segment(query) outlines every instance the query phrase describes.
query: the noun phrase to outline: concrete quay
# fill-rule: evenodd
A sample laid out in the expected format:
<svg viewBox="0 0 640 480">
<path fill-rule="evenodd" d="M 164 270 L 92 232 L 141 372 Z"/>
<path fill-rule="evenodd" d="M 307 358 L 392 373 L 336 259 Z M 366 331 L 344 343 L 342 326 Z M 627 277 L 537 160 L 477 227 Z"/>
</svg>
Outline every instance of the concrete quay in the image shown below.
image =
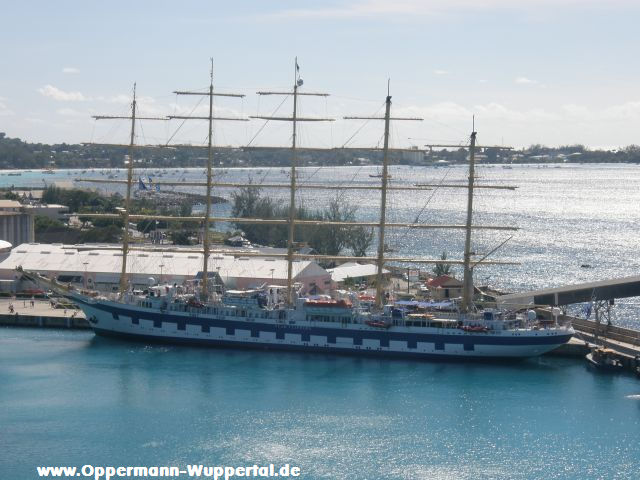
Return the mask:
<svg viewBox="0 0 640 480">
<path fill-rule="evenodd" d="M 615 351 L 618 359 L 622 363 L 626 370 L 635 372 L 637 367 L 635 358 L 640 356 L 640 331 L 625 328 L 604 323 L 598 324 L 592 321 L 573 317 L 560 317 L 571 321 L 576 333 L 572 339 L 586 345 L 588 344 L 592 346 L 597 344 Z"/>
<path fill-rule="evenodd" d="M 573 336 L 569 342 L 546 354 L 547 355 L 555 356 L 576 357 L 584 357 L 590 352 L 590 348 L 589 344 L 582 340 Z"/>
<path fill-rule="evenodd" d="M 34 299 L 31 305 L 32 299 L 20 299 L 2 298 L 0 301 L 0 325 L 5 326 L 54 328 L 88 329 L 90 326 L 81 310 L 75 309 L 53 308 L 50 300 Z M 12 314 L 10 306 L 14 307 Z"/>
</svg>

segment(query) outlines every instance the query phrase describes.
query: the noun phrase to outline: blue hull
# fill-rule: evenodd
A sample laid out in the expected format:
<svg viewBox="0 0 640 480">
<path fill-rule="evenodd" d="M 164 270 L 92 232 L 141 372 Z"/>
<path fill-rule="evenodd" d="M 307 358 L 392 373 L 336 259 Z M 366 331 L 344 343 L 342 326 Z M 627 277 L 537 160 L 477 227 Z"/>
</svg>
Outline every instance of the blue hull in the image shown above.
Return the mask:
<svg viewBox="0 0 640 480">
<path fill-rule="evenodd" d="M 370 328 L 361 324 L 323 326 L 290 320 L 278 314 L 277 320 L 265 321 L 255 317 L 247 316 L 240 319 L 227 313 L 224 317 L 196 312 L 177 313 L 124 305 L 111 302 L 92 302 L 77 298 L 95 332 L 99 335 L 125 338 L 147 342 L 268 350 L 295 351 L 386 357 L 422 359 L 495 359 L 532 357 L 546 353 L 567 342 L 573 334 L 573 330 L 557 331 L 514 332 L 506 334 L 473 333 L 452 329 L 444 331 L 409 331 L 405 328 L 391 329 Z"/>
<path fill-rule="evenodd" d="M 351 357 L 356 356 L 372 358 L 405 359 L 446 362 L 485 362 L 489 363 L 520 362 L 526 360 L 526 357 L 474 357 L 454 355 L 437 355 L 421 353 L 380 351 L 374 350 L 349 350 L 327 347 L 259 344 L 247 342 L 171 337 L 161 337 L 148 335 L 132 334 L 94 328 L 94 332 L 101 337 L 111 338 L 139 343 L 170 345 L 179 345 L 196 347 L 244 350 L 256 350 L 276 352 L 280 351 L 301 352 L 317 354 L 327 354 Z"/>
</svg>

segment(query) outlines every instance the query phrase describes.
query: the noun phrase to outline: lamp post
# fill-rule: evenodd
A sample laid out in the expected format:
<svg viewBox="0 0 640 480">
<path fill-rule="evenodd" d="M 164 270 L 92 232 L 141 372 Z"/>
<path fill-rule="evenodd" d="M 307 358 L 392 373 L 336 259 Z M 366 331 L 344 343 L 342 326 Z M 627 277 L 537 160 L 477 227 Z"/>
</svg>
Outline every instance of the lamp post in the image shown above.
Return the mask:
<svg viewBox="0 0 640 480">
<path fill-rule="evenodd" d="M 84 272 L 83 283 L 84 289 L 87 289 L 87 267 L 89 262 L 83 262 L 84 268 Z"/>
<path fill-rule="evenodd" d="M 163 270 L 164 264 L 161 264 L 159 265 L 160 269 L 160 282 L 158 283 L 162 284 L 163 276 Z"/>
</svg>

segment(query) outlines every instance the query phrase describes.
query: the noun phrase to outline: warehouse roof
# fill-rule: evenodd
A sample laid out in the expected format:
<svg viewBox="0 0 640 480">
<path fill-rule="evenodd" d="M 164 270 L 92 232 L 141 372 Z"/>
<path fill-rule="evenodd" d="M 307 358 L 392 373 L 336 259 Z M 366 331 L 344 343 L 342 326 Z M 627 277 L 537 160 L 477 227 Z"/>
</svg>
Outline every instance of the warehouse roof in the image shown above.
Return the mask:
<svg viewBox="0 0 640 480">
<path fill-rule="evenodd" d="M 360 278 L 373 276 L 377 274 L 377 266 L 372 264 L 360 264 L 356 262 L 348 262 L 332 269 L 326 269 L 331 275 L 333 282 L 341 282 L 348 278 Z M 390 273 L 389 270 L 383 269 L 383 273 L 386 274 Z"/>
<path fill-rule="evenodd" d="M 85 272 L 98 273 L 110 273 L 119 274 L 121 269 L 122 253 L 113 247 L 101 246 L 49 244 L 21 244 L 12 250 L 11 254 L 0 264 L 0 271 L 14 270 L 20 266 L 25 270 L 44 272 Z M 133 251 L 128 256 L 128 271 L 133 274 L 154 275 L 175 275 L 189 277 L 195 277 L 202 268 L 202 254 L 176 251 L 165 252 L 158 251 Z M 256 278 L 280 280 L 287 279 L 287 261 L 280 259 L 252 257 L 237 257 L 213 253 L 210 257 L 209 268 L 212 272 L 219 271 L 220 277 Z M 327 272 L 312 261 L 293 261 L 293 277 L 321 276 Z"/>
</svg>

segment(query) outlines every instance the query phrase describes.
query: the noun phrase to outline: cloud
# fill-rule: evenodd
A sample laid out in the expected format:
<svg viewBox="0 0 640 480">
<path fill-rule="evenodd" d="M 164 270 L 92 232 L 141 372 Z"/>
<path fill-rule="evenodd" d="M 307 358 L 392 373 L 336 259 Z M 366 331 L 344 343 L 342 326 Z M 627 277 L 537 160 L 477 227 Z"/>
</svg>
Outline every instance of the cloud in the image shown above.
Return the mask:
<svg viewBox="0 0 640 480">
<path fill-rule="evenodd" d="M 520 76 L 515 79 L 515 83 L 525 85 L 529 85 L 538 84 L 538 81 L 530 79 L 526 77 Z"/>
<path fill-rule="evenodd" d="M 74 117 L 82 116 L 86 116 L 86 114 L 71 108 L 62 108 L 55 111 L 60 115 Z"/>
<path fill-rule="evenodd" d="M 72 67 L 65 67 L 62 69 L 62 73 L 67 74 L 76 74 L 80 73 L 80 70 L 78 68 Z"/>
<path fill-rule="evenodd" d="M 3 97 L 0 97 L 0 116 L 9 116 L 14 115 L 14 112 L 3 102 L 7 100 L 7 99 Z"/>
<path fill-rule="evenodd" d="M 119 94 L 107 97 L 105 96 L 99 96 L 93 97 L 87 96 L 80 92 L 67 92 L 48 84 L 43 87 L 38 89 L 38 92 L 44 96 L 52 98 L 57 101 L 84 102 L 88 102 L 93 101 L 125 105 L 129 105 L 132 100 L 131 96 L 126 94 Z M 146 107 L 149 108 L 157 102 L 153 97 L 145 96 L 137 96 L 137 102 L 141 109 Z"/>
<path fill-rule="evenodd" d="M 97 98 L 98 100 L 110 103 L 114 103 L 126 105 L 126 104 L 130 104 L 132 100 L 132 97 L 128 95 L 123 94 L 119 94 L 109 97 L 99 97 Z M 139 97 L 137 100 L 140 101 Z"/>
<path fill-rule="evenodd" d="M 86 97 L 80 92 L 66 92 L 55 87 L 51 85 L 46 85 L 43 87 L 38 89 L 38 92 L 44 96 L 52 98 L 57 101 L 86 101 L 90 99 Z"/>
<path fill-rule="evenodd" d="M 166 111 L 167 115 L 191 116 L 204 117 L 208 117 L 209 113 L 209 106 L 202 104 L 195 108 L 188 106 L 171 103 Z M 213 111 L 214 116 L 221 116 L 235 118 L 243 118 L 242 112 L 236 109 L 222 106 L 215 106 L 214 104 Z"/>
<path fill-rule="evenodd" d="M 343 18 L 385 16 L 429 16 L 452 10 L 492 10 L 504 8 L 515 9 L 536 9 L 548 7 L 554 8 L 567 6 L 586 5 L 600 5 L 602 0 L 520 0 L 516 3 L 512 0 L 449 0 L 445 2 L 441 0 L 361 0 L 357 1 L 343 1 L 335 6 L 329 7 L 286 9 L 275 13 L 262 15 L 263 18 L 282 19 L 321 18 L 330 18 L 339 19 Z M 609 0 L 609 6 L 616 5 L 625 6 L 634 4 L 634 0 Z"/>
<path fill-rule="evenodd" d="M 594 116 L 593 112 L 588 108 L 586 106 L 573 104 L 566 104 L 561 107 L 563 113 L 568 117 L 574 120 L 580 121 L 589 120 L 593 120 Z"/>
<path fill-rule="evenodd" d="M 441 102 L 426 107 L 416 106 L 412 106 L 399 109 L 399 113 L 403 115 L 420 117 L 440 122 L 448 122 L 469 121 L 473 115 L 480 119 L 510 122 L 529 123 L 542 122 L 558 120 L 568 116 L 562 112 L 552 112 L 539 108 L 524 110 L 516 110 L 496 102 L 492 102 L 470 106 L 465 106 L 452 102 Z"/>
<path fill-rule="evenodd" d="M 449 71 L 437 69 L 432 72 L 437 75 L 446 75 L 450 73 Z"/>
<path fill-rule="evenodd" d="M 636 120 L 640 119 L 640 101 L 632 101 L 622 104 L 608 107 L 603 110 L 603 116 L 608 119 L 625 121 L 628 120 Z"/>
</svg>

